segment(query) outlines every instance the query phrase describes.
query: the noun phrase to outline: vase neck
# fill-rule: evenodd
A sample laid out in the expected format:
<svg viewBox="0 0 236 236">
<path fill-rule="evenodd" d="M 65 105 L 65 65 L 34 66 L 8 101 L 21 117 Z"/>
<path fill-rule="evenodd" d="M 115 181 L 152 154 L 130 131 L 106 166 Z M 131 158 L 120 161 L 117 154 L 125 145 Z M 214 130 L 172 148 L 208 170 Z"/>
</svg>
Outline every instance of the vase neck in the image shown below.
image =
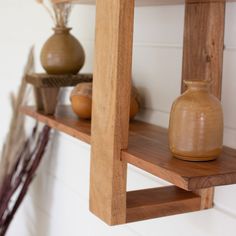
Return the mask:
<svg viewBox="0 0 236 236">
<path fill-rule="evenodd" d="M 210 89 L 211 82 L 209 81 L 186 81 L 185 79 L 184 84 L 186 85 L 188 90 L 197 90 L 197 91 L 201 90 L 205 91 L 209 91 Z"/>
<path fill-rule="evenodd" d="M 57 27 L 53 28 L 53 29 L 56 35 L 57 34 L 69 34 L 69 32 L 70 32 L 72 28 L 64 27 Z"/>
</svg>

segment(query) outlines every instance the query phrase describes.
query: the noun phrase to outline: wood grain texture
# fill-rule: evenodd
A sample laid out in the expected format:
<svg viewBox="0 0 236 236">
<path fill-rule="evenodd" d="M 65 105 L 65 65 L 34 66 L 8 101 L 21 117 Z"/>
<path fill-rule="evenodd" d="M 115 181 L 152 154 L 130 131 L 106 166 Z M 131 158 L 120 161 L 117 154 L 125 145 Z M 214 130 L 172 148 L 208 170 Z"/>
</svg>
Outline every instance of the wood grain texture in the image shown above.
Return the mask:
<svg viewBox="0 0 236 236">
<path fill-rule="evenodd" d="M 169 186 L 167 187 L 156 188 L 150 189 L 140 190 L 129 192 L 127 194 L 127 223 L 132 222 L 154 218 L 189 212 L 196 211 L 200 210 L 201 198 L 197 195 L 191 192 L 188 192 L 174 186 Z"/>
<path fill-rule="evenodd" d="M 39 100 L 40 96 L 42 100 L 43 101 L 41 101 L 43 105 L 43 110 L 44 114 L 49 115 L 53 115 L 56 109 L 58 98 L 59 93 L 60 89 L 58 88 L 40 88 L 40 90 L 41 96 L 39 95 L 37 95 Z M 36 100 L 36 102 L 37 102 L 39 103 L 40 102 Z"/>
<path fill-rule="evenodd" d="M 164 5 L 169 5 L 184 4 L 186 1 L 192 3 L 196 3 L 202 2 L 200 3 L 217 2 L 235 2 L 236 0 L 135 0 L 135 5 L 138 6 L 147 6 Z M 54 0 L 52 1 L 56 3 L 63 2 L 70 2 L 76 4 L 96 4 L 96 0 Z"/>
<path fill-rule="evenodd" d="M 113 225 L 125 223 L 126 219 L 126 183 L 127 165 L 125 161 L 121 161 L 121 149 L 127 148 L 128 142 L 129 117 L 131 89 L 132 46 L 134 13 L 134 0 L 106 0 L 98 1 L 96 7 L 96 28 L 95 51 L 95 59 L 93 89 L 92 128 L 92 138 L 90 184 L 90 210 L 109 225 Z"/>
<path fill-rule="evenodd" d="M 215 190 L 214 187 L 212 187 L 210 188 L 202 189 L 194 191 L 194 193 L 195 193 L 201 197 L 201 210 L 208 209 L 212 208 L 214 206 L 213 202 L 214 198 L 214 194 Z"/>
<path fill-rule="evenodd" d="M 207 188 L 220 185 L 236 184 L 236 150 L 231 148 L 225 147 L 223 152 L 219 159 L 210 162 L 198 163 L 183 161 L 173 158 L 168 147 L 168 143 L 167 130 L 163 128 L 153 125 L 138 121 L 133 121 L 130 123 L 129 144 L 128 150 L 122 150 L 122 156 L 123 160 L 148 172 L 182 188 L 188 190 L 198 190 L 203 189 L 202 193 L 198 192 L 198 194 L 202 194 L 207 191 L 211 191 Z M 21 109 L 23 113 L 32 117 L 58 130 L 66 133 L 87 143 L 91 143 L 90 135 L 91 137 L 91 126 L 89 121 L 84 120 L 80 120 L 74 115 L 70 106 L 59 106 L 55 116 L 47 116 L 38 112 L 33 107 L 25 107 Z M 211 192 L 211 196 L 214 194 Z M 208 201 L 206 196 L 206 202 Z M 208 203 L 204 205 L 210 205 Z"/>
<path fill-rule="evenodd" d="M 35 102 L 37 111 L 43 111 L 44 109 L 43 100 L 42 96 L 41 89 L 37 87 L 33 87 L 34 93 Z"/>
<path fill-rule="evenodd" d="M 222 76 L 223 60 L 224 38 L 225 7 L 225 2 L 213 2 L 209 3 L 192 3 L 186 4 L 185 15 L 184 41 L 183 58 L 183 72 L 182 76 L 183 80 L 212 80 L 212 91 L 217 97 L 221 97 L 221 88 Z M 182 90 L 185 89 L 182 82 Z"/>
<path fill-rule="evenodd" d="M 129 146 L 128 150 L 124 150 L 121 157 L 130 164 L 131 164 L 165 180 L 177 186 L 186 190 L 194 190 L 208 188 L 214 186 L 232 184 L 236 183 L 236 151 L 224 146 L 223 152 L 217 160 L 203 163 L 201 162 L 198 163 L 183 161 L 173 158 L 168 146 L 168 141 L 167 130 L 163 128 L 140 122 L 132 122 L 130 125 L 130 131 Z"/>
<path fill-rule="evenodd" d="M 183 83 L 184 80 L 212 80 L 212 93 L 220 99 L 221 99 L 222 78 L 223 62 L 224 38 L 225 14 L 225 1 L 214 1 L 208 3 L 205 1 L 201 1 L 201 3 L 196 2 L 193 0 L 188 0 L 185 7 L 185 17 L 184 38 L 183 61 L 182 84 L 182 92 L 186 89 Z M 201 198 L 201 209 L 207 209 L 213 207 L 214 192 L 214 188 L 209 188 L 200 190 L 197 192 Z M 209 178 L 207 182 L 211 181 Z M 212 180 L 215 181 L 216 178 Z"/>
<path fill-rule="evenodd" d="M 71 107 L 69 106 L 59 106 L 55 114 L 50 116 L 46 115 L 43 113 L 38 111 L 33 107 L 23 107 L 21 108 L 21 112 L 49 126 L 50 127 L 67 134 L 78 139 L 87 143 L 90 144 L 91 134 L 91 122 L 87 120 L 79 119 L 72 111 Z"/>
<path fill-rule="evenodd" d="M 81 74 L 75 75 L 50 75 L 46 74 L 32 73 L 33 74 L 28 74 L 26 77 L 26 81 L 36 87 L 43 88 L 57 88 L 64 87 L 75 86 L 80 83 L 87 82 L 92 82 L 93 75 L 88 73 Z"/>
</svg>

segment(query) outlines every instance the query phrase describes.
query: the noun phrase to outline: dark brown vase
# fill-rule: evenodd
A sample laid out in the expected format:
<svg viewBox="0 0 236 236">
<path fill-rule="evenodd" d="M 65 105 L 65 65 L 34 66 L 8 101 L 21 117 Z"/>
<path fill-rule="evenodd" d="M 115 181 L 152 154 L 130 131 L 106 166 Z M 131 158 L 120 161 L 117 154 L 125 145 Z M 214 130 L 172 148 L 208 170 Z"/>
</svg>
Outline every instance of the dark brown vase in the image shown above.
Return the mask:
<svg viewBox="0 0 236 236">
<path fill-rule="evenodd" d="M 72 35 L 70 33 L 71 28 L 54 28 L 54 34 L 47 40 L 42 49 L 41 54 L 41 63 L 43 67 L 48 74 L 77 74 L 84 65 L 85 58 L 85 54 L 83 49 L 79 41 Z"/>
<path fill-rule="evenodd" d="M 177 158 L 190 161 L 207 161 L 216 159 L 221 153 L 223 141 L 223 115 L 221 103 L 215 96 L 211 94 L 209 89 L 210 83 L 206 81 L 184 81 L 188 88 L 186 92 L 177 99 L 173 104 L 170 116 L 169 131 L 169 144 L 172 154 Z"/>
</svg>

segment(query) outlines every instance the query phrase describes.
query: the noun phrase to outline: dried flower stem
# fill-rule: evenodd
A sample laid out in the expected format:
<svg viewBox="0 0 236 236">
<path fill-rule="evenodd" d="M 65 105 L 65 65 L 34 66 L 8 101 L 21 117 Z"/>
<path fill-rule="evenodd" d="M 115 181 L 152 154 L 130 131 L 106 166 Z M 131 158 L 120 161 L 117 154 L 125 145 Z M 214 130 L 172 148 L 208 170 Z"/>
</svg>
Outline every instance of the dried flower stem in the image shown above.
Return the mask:
<svg viewBox="0 0 236 236">
<path fill-rule="evenodd" d="M 31 154 L 33 157 L 31 158 L 34 160 L 30 162 L 26 160 L 25 161 L 22 166 L 25 168 L 22 168 L 16 180 L 15 186 L 10 192 L 7 197 L 8 197 L 4 202 L 5 213 L 1 215 L 5 217 L 4 218 L 0 220 L 0 236 L 4 236 L 17 210 L 22 202 L 28 191 L 28 189 L 35 175 L 35 173 L 41 161 L 47 146 L 49 140 L 50 134 L 50 128 L 47 126 L 45 126 L 39 137 L 35 147 Z M 14 205 L 10 211 L 8 208 L 10 199 L 13 194 L 18 188 L 20 188 L 20 192 Z M 30 142 L 28 142 L 28 145 L 30 145 Z M 34 133 L 36 129 L 35 127 L 34 131 Z M 33 133 L 32 138 L 34 135 Z"/>
<path fill-rule="evenodd" d="M 52 9 L 51 9 L 45 4 L 43 0 L 36 0 L 36 2 L 42 5 L 48 13 L 52 19 L 56 27 L 67 27 L 69 17 L 71 12 L 72 6 L 72 4 L 70 3 L 55 3 L 50 0 L 47 1 L 50 3 Z"/>
<path fill-rule="evenodd" d="M 21 146 L 25 141 L 25 133 L 23 129 L 24 125 L 24 117 L 19 111 L 20 107 L 25 103 L 25 97 L 27 86 L 25 79 L 25 75 L 30 72 L 34 70 L 34 65 L 33 48 L 31 48 L 28 58 L 28 61 L 26 66 L 24 70 L 24 74 L 22 80 L 18 93 L 17 98 L 15 98 L 12 94 L 11 96 L 11 100 L 12 108 L 13 112 L 12 117 L 10 124 L 10 127 L 6 142 L 4 145 L 2 152 L 1 160 L 0 173 L 0 192 L 1 194 L 2 183 L 3 177 L 10 174 L 15 163 L 15 159 L 19 150 Z"/>
<path fill-rule="evenodd" d="M 47 7 L 43 2 L 42 5 L 43 7 L 46 11 L 46 13 L 47 11 L 54 24 L 56 24 L 56 20 L 52 12 L 49 7 Z"/>
<path fill-rule="evenodd" d="M 20 107 L 26 103 L 26 99 L 27 85 L 25 80 L 26 74 L 33 71 L 34 65 L 33 48 L 31 48 L 27 64 L 25 68 L 19 91 L 17 97 L 11 94 L 11 102 L 13 113 L 10 125 L 10 129 L 2 153 L 0 169 L 0 236 L 4 236 L 18 208 L 26 195 L 28 188 L 34 177 L 36 170 L 39 165 L 47 146 L 49 140 L 50 128 L 45 126 L 42 132 L 38 134 L 37 123 L 30 136 L 27 140 L 24 125 L 25 120 L 24 117 L 20 112 Z M 11 200 L 17 194 L 18 194 L 15 202 L 12 207 Z"/>
</svg>

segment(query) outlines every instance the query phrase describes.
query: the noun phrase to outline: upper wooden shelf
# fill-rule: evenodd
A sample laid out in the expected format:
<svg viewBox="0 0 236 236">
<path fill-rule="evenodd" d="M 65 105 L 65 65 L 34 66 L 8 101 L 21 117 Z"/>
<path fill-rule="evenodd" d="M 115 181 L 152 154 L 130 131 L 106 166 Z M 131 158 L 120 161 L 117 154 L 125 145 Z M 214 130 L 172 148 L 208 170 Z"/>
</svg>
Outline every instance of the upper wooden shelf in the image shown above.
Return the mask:
<svg viewBox="0 0 236 236">
<path fill-rule="evenodd" d="M 55 117 L 53 116 L 47 116 L 42 113 L 35 111 L 37 110 L 33 107 L 25 107 L 21 108 L 21 111 L 25 114 L 34 118 L 40 122 L 44 123 L 50 127 L 65 133 L 78 139 L 89 144 L 90 144 L 91 130 L 91 122 L 87 120 L 79 120 L 73 113 L 70 107 L 68 106 L 61 106 L 58 110 L 57 108 L 57 113 Z"/>
<path fill-rule="evenodd" d="M 184 0 L 135 0 L 135 4 L 139 6 L 146 5 L 164 5 L 179 4 L 183 4 L 184 2 Z M 70 2 L 76 4 L 88 4 L 92 5 L 96 4 L 96 0 L 56 0 L 53 2 Z"/>
<path fill-rule="evenodd" d="M 186 1 L 190 3 L 203 2 L 203 3 L 210 2 L 235 2 L 236 0 L 185 0 L 187 1 L 183 0 L 135 0 L 135 4 L 138 6 L 153 5 L 169 5 L 184 4 Z M 77 4 L 95 4 L 96 2 L 96 0 L 54 0 L 54 2 L 69 2 Z"/>
<path fill-rule="evenodd" d="M 153 125 L 138 121 L 132 121 L 130 124 L 129 146 L 127 150 L 122 151 L 122 159 L 133 165 L 165 180 L 185 190 L 194 190 L 206 188 L 214 186 L 232 184 L 236 183 L 236 150 L 226 147 L 220 157 L 214 161 L 201 163 L 183 161 L 173 158 L 169 150 L 168 145 L 167 130 L 163 128 Z M 90 130 L 91 126 L 89 121 L 84 120 L 80 120 L 72 113 L 70 106 L 61 106 L 58 110 L 56 116 L 47 116 L 35 111 L 35 109 L 31 107 L 24 107 L 21 109 L 24 114 L 28 115 L 49 126 L 81 140 L 87 143 L 90 143 Z"/>
</svg>

